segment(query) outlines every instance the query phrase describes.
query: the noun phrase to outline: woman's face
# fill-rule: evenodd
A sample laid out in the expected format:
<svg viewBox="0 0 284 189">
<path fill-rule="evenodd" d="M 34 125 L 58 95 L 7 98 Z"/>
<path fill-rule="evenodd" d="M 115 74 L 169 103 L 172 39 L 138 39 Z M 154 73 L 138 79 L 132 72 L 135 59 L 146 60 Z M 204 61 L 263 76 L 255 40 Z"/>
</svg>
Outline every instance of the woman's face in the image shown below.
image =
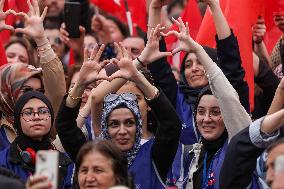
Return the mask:
<svg viewBox="0 0 284 189">
<path fill-rule="evenodd" d="M 34 77 L 30 78 L 23 84 L 17 97 L 17 99 L 21 97 L 20 96 L 24 94 L 25 92 L 33 90 L 36 91 L 42 92 L 44 91 L 43 87 L 39 78 L 35 78 Z"/>
<path fill-rule="evenodd" d="M 123 41 L 124 37 L 119 28 L 115 23 L 115 22 L 109 19 L 107 19 L 107 23 L 111 37 L 112 38 L 114 42 L 119 42 Z"/>
<path fill-rule="evenodd" d="M 124 152 L 129 150 L 133 147 L 135 143 L 136 125 L 136 121 L 134 116 L 132 112 L 127 108 L 119 108 L 112 111 L 108 119 L 108 132 L 110 136 L 112 141 L 120 150 Z"/>
<path fill-rule="evenodd" d="M 199 103 L 197 108 L 196 119 L 198 129 L 201 134 L 205 139 L 209 141 L 213 141 L 217 139 L 221 136 L 225 129 L 224 123 L 222 117 L 220 109 L 217 103 L 217 99 L 212 95 L 203 95 Z"/>
<path fill-rule="evenodd" d="M 184 73 L 187 81 L 190 86 L 194 88 L 207 86 L 206 85 L 208 84 L 208 80 L 205 74 L 204 70 L 203 65 L 201 65 L 196 56 L 194 53 L 189 53 L 189 54 L 186 59 L 185 64 L 185 68 Z"/>
<path fill-rule="evenodd" d="M 29 63 L 29 59 L 27 51 L 25 47 L 18 43 L 14 43 L 6 48 L 6 54 L 8 63 L 22 63 L 27 64 Z"/>
<path fill-rule="evenodd" d="M 144 94 L 133 84 L 132 83 L 128 83 L 124 85 L 117 91 L 117 94 L 120 94 L 128 92 L 135 94 L 137 97 L 138 104 L 139 108 L 141 114 L 142 122 L 143 125 L 147 125 L 147 121 L 146 123 L 147 117 L 147 111 L 150 109 L 147 104 L 144 98 Z"/>
<path fill-rule="evenodd" d="M 81 189 L 107 189 L 115 185 L 116 184 L 114 172 L 113 173 L 112 161 L 110 160 L 100 153 L 96 151 L 92 151 L 90 152 L 84 156 L 82 163 L 79 168 L 78 176 L 78 180 L 80 188 Z"/>
<path fill-rule="evenodd" d="M 46 105 L 46 104 L 41 101 L 41 100 L 34 98 L 28 101 L 23 108 L 21 112 L 21 119 L 20 117 L 21 126 L 23 133 L 27 136 L 35 140 L 41 140 L 43 136 L 47 134 L 50 130 L 51 126 L 51 121 L 50 117 L 51 117 L 49 110 Z"/>
</svg>

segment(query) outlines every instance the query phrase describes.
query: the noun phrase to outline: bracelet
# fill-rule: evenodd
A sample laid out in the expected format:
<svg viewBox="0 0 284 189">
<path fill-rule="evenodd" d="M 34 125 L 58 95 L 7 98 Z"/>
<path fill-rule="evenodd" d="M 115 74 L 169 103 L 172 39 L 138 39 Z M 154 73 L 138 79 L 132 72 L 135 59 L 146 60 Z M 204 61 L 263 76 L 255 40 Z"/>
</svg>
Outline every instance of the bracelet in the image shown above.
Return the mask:
<svg viewBox="0 0 284 189">
<path fill-rule="evenodd" d="M 78 115 L 83 118 L 85 119 L 89 118 L 84 116 L 83 116 L 79 111 Z"/>
<path fill-rule="evenodd" d="M 143 63 L 139 58 L 138 56 L 137 58 L 138 63 L 139 62 L 142 67 L 146 67 Z"/>
<path fill-rule="evenodd" d="M 51 49 L 51 45 L 46 46 L 48 47 L 42 48 L 37 48 L 38 53 L 39 52 L 43 52 Z"/>
<path fill-rule="evenodd" d="M 46 42 L 40 45 L 37 45 L 37 48 L 44 46 L 49 43 L 49 40 L 46 41 Z"/>
<path fill-rule="evenodd" d="M 144 97 L 147 101 L 151 101 L 157 98 L 159 95 L 160 94 L 158 89 L 155 87 L 155 94 L 153 98 L 145 97 L 147 96 Z"/>
<path fill-rule="evenodd" d="M 78 97 L 74 97 L 70 92 L 72 91 L 70 90 L 69 89 L 68 96 L 73 100 L 83 99 L 82 98 L 82 96 Z"/>
</svg>

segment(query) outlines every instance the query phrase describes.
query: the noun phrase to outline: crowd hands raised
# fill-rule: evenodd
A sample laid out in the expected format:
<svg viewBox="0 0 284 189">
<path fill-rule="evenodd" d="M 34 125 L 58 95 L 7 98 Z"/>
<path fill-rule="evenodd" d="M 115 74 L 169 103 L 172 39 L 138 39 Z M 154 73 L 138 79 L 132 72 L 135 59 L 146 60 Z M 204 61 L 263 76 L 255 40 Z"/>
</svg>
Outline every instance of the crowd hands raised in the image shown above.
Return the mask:
<svg viewBox="0 0 284 189">
<path fill-rule="evenodd" d="M 1 90 L 0 182 L 14 188 L 43 189 L 54 188 L 51 178 L 36 172 L 35 154 L 41 150 L 55 150 L 59 152 L 57 188 L 171 188 L 267 188 L 278 189 L 283 188 L 283 172 L 279 156 L 284 155 L 283 126 L 284 83 L 280 53 L 283 46 L 282 37 L 277 43 L 273 54 L 275 58 L 269 56 L 263 41 L 266 30 L 265 21 L 261 16 L 252 28 L 254 47 L 254 70 L 256 83 L 256 107 L 251 120 L 248 97 L 248 86 L 244 79 L 245 72 L 241 65 L 238 43 L 223 14 L 217 0 L 205 0 L 198 3 L 208 5 L 211 10 L 217 34 L 217 49 L 202 46 L 193 40 L 190 34 L 190 26 L 179 17 L 162 18 L 164 6 L 175 7 L 174 12 L 168 11 L 168 15 L 174 15 L 176 10 L 185 5 L 183 1 L 152 0 L 149 6 L 148 28 L 145 46 L 143 37 L 129 37 L 127 30 L 116 18 L 95 14 L 90 20 L 90 25 L 79 26 L 80 38 L 70 38 L 64 23 L 56 24 L 56 28 L 49 25 L 55 17 L 57 23 L 63 8 L 63 1 L 53 2 L 31 0 L 27 1 L 29 11 L 25 13 L 12 10 L 3 11 L 5 0 L 0 0 L 0 31 L 7 30 L 24 36 L 15 40 L 10 40 L 5 47 L 8 63 L 0 68 Z M 177 77 L 173 71 L 166 59 L 180 52 L 186 52 Z M 24 22 L 23 28 L 6 25 L 5 18 L 9 15 L 14 15 Z M 164 38 L 173 35 L 178 39 L 178 45 L 170 51 L 166 50 Z M 75 64 L 69 71 L 64 68 L 71 57 L 70 53 L 65 53 L 64 47 L 72 48 Z M 274 15 L 275 24 L 283 32 L 284 15 L 280 12 Z M 178 31 L 167 31 L 170 24 L 178 26 Z M 30 40 L 35 42 L 37 51 L 32 47 Z"/>
</svg>

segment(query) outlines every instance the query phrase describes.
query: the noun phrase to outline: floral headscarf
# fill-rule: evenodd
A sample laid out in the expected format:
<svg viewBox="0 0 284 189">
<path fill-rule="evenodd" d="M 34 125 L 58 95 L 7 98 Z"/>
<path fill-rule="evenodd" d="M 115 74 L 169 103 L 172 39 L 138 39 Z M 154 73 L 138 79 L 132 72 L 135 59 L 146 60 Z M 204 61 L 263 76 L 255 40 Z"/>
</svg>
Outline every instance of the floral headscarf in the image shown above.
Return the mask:
<svg viewBox="0 0 284 189">
<path fill-rule="evenodd" d="M 133 113 L 136 120 L 136 127 L 135 142 L 134 146 L 130 150 L 126 152 L 126 156 L 128 160 L 128 166 L 130 166 L 133 162 L 137 155 L 141 146 L 140 141 L 141 141 L 142 131 L 142 120 L 140 112 L 139 107 L 136 100 L 125 100 L 120 94 L 117 99 L 110 102 L 104 102 L 104 107 L 102 117 L 101 127 L 102 131 L 100 137 L 100 138 L 108 140 L 112 140 L 108 132 L 108 118 L 112 111 L 117 108 L 119 107 L 123 107 L 127 108 Z"/>
<path fill-rule="evenodd" d="M 36 68 L 30 65 L 21 63 L 15 63 L 11 64 L 7 64 L 0 67 L 0 110 L 2 113 L 6 118 L 9 123 L 13 124 L 13 116 L 15 107 L 16 99 L 17 99 L 20 92 L 20 90 L 23 84 L 30 78 L 40 74 L 41 72 L 41 68 Z"/>
</svg>

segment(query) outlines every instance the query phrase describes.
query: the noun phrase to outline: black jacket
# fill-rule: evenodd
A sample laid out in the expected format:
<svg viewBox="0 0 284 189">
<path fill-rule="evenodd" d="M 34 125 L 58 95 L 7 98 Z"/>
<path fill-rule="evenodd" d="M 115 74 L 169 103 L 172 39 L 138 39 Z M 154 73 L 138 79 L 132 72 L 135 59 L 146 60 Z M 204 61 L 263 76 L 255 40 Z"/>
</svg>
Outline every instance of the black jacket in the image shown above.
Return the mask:
<svg viewBox="0 0 284 189">
<path fill-rule="evenodd" d="M 152 149 L 152 154 L 153 160 L 162 179 L 165 181 L 169 170 L 174 159 L 178 146 L 179 137 L 181 129 L 181 123 L 174 109 L 167 98 L 162 91 L 157 98 L 153 100 L 148 102 L 148 104 L 153 111 L 159 123 L 154 142 Z M 56 127 L 59 137 L 64 148 L 73 161 L 76 161 L 76 156 L 79 151 L 81 147 L 87 140 L 81 129 L 77 127 L 76 119 L 78 115 L 79 111 L 79 105 L 74 108 L 68 108 L 66 105 L 66 96 L 63 101 L 59 110 L 56 123 Z"/>
</svg>

